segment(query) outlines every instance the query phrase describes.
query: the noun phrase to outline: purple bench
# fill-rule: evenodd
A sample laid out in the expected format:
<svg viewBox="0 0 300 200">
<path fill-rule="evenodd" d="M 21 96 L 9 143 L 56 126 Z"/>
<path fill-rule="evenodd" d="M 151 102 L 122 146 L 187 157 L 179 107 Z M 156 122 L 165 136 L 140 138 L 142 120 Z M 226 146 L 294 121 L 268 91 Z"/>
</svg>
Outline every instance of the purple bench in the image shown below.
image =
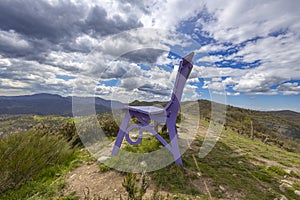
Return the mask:
<svg viewBox="0 0 300 200">
<path fill-rule="evenodd" d="M 182 165 L 182 161 L 180 151 L 178 144 L 178 135 L 176 125 L 176 119 L 179 111 L 180 103 L 184 87 L 186 82 L 193 67 L 192 61 L 194 54 L 193 52 L 188 55 L 184 57 L 180 63 L 173 90 L 172 95 L 170 100 L 164 108 L 160 108 L 152 106 L 128 106 L 124 108 L 125 115 L 123 120 L 114 145 L 112 152 L 112 156 L 117 155 L 121 145 L 124 138 L 125 137 L 128 143 L 132 145 L 138 145 L 142 140 L 142 135 L 144 131 L 148 131 L 154 135 L 173 155 L 174 159 L 177 164 Z M 168 143 L 157 133 L 156 128 L 158 124 L 166 124 L 169 133 L 170 143 Z M 129 132 L 135 128 L 139 128 L 139 135 L 137 140 L 133 141 L 129 136 Z M 130 119 L 134 117 L 138 119 L 139 123 L 128 126 Z M 155 124 L 150 124 L 152 120 Z"/>
</svg>

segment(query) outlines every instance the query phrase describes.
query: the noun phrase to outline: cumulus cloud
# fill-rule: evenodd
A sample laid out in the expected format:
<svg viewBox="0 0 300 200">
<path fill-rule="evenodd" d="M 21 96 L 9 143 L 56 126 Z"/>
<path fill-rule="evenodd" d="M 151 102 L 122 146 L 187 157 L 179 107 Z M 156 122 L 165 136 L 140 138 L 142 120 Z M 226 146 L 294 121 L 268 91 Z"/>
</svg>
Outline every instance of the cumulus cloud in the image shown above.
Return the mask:
<svg viewBox="0 0 300 200">
<path fill-rule="evenodd" d="M 239 73 L 237 76 L 228 74 L 232 79 L 230 81 L 233 88 L 237 93 L 275 94 L 279 92 L 272 87 L 287 81 L 300 79 L 299 69 L 300 29 L 299 13 L 296 8 L 300 6 L 299 2 L 291 1 L 252 1 L 250 5 L 247 1 L 202 1 L 204 8 L 212 17 L 208 20 L 197 20 L 196 26 L 201 27 L 210 37 L 214 39 L 213 43 L 204 46 L 197 51 L 200 53 L 212 53 L 213 55 L 204 57 L 201 59 L 207 62 L 219 62 L 221 67 L 231 62 L 231 65 L 238 66 L 239 69 L 249 69 L 242 72 L 234 69 L 229 69 Z M 293 94 L 296 92 L 287 92 L 284 94 Z"/>
<path fill-rule="evenodd" d="M 18 1 L 1 0 L 0 5 L 0 78 L 1 94 L 24 94 L 40 92 L 50 92 L 70 95 L 74 87 L 83 94 L 95 92 L 99 95 L 108 96 L 116 93 L 124 98 L 128 95 L 139 99 L 152 98 L 164 99 L 170 94 L 175 76 L 171 66 L 179 64 L 179 57 L 169 58 L 169 51 L 183 55 L 195 50 L 195 64 L 187 85 L 184 98 L 199 98 L 199 78 L 205 79 L 204 88 L 214 89 L 216 93 L 222 93 L 222 87 L 227 87 L 226 95 L 257 94 L 281 94 L 288 95 L 299 94 L 299 86 L 296 80 L 300 80 L 299 59 L 300 39 L 299 1 L 274 1 L 219 1 L 193 0 L 188 2 L 181 0 L 168 1 L 126 0 L 105 2 L 98 0 L 89 1 L 69 0 Z M 116 86 L 99 84 L 99 79 L 104 80 L 119 79 L 120 83 Z M 143 69 L 139 64 L 147 65 L 151 70 Z M 60 78 L 56 75 L 75 78 Z M 168 66 L 168 70 L 158 65 Z M 139 26 L 146 29 L 139 30 Z"/>
<path fill-rule="evenodd" d="M 12 30 L 8 31 L 0 31 L 0 48 L 5 50 L 5 51 L 9 52 L 12 50 L 26 51 L 26 50 L 31 48 L 31 46 L 29 42 L 22 38 L 22 36 L 14 31 L 15 30 Z"/>
<path fill-rule="evenodd" d="M 240 0 L 234 1 L 205 1 L 205 5 L 209 12 L 215 15 L 215 20 L 211 21 L 204 26 L 204 29 L 210 33 L 215 39 L 227 42 L 239 43 L 258 36 L 267 36 L 271 33 L 288 29 L 293 32 L 298 32 L 299 26 L 299 16 L 298 12 L 299 2 L 289 0 L 287 1 L 274 1 L 270 0 L 262 2 L 260 1 L 252 1 L 250 5 L 248 1 Z"/>
<path fill-rule="evenodd" d="M 2 38 L 6 36 L 10 33 L 10 40 L 6 39 L 9 43 L 11 39 L 11 47 L 18 47 L 26 45 L 25 42 L 30 42 L 33 48 L 38 48 L 40 51 L 34 51 L 29 53 L 37 53 L 51 49 L 71 49 L 74 47 L 67 44 L 72 43 L 78 43 L 78 39 L 85 37 L 91 41 L 98 39 L 103 36 L 118 33 L 125 30 L 141 27 L 142 25 L 137 16 L 133 15 L 124 19 L 122 12 L 115 14 L 111 19 L 108 15 L 106 10 L 100 5 L 93 4 L 82 1 L 72 1 L 64 0 L 54 3 L 51 1 L 12 1 L 4 0 L 0 2 L 0 26 Z M 18 36 L 13 37 L 12 33 L 16 33 Z M 41 45 L 45 48 L 39 48 Z M 1 48 L 2 52 L 5 48 Z"/>
<path fill-rule="evenodd" d="M 278 91 L 279 91 L 286 95 L 291 95 L 291 94 L 295 95 L 300 94 L 300 85 L 296 82 L 292 82 L 294 83 L 287 82 L 289 83 L 284 83 L 278 86 Z"/>
<path fill-rule="evenodd" d="M 130 52 L 124 53 L 126 54 L 121 55 L 121 57 L 126 59 L 131 62 L 141 63 L 150 64 L 156 64 L 158 59 L 165 51 L 160 49 L 153 49 L 149 48 L 147 49 L 143 49 L 137 50 Z"/>
</svg>

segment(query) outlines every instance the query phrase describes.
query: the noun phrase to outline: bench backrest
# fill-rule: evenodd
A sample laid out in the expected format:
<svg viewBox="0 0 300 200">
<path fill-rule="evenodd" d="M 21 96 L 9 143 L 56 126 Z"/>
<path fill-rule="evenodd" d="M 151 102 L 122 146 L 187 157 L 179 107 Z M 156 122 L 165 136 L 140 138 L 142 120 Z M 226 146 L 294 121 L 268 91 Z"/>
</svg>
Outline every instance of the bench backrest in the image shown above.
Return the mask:
<svg viewBox="0 0 300 200">
<path fill-rule="evenodd" d="M 192 58 L 193 60 L 194 52 L 191 53 L 183 58 L 180 62 L 176 78 L 173 90 L 170 101 L 168 103 L 165 108 L 169 117 L 174 118 L 178 117 L 177 116 L 180 105 L 181 100 L 184 87 L 187 80 L 193 67 Z"/>
</svg>

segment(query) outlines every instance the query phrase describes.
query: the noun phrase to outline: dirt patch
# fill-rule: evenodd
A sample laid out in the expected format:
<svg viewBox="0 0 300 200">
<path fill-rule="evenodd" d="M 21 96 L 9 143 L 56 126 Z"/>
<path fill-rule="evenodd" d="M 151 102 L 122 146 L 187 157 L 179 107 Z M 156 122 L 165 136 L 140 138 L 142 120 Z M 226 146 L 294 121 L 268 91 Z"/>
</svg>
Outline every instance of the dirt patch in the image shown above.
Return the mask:
<svg viewBox="0 0 300 200">
<path fill-rule="evenodd" d="M 92 197 L 96 196 L 107 197 L 115 199 L 121 195 L 119 194 L 125 195 L 126 193 L 122 186 L 122 182 L 124 177 L 119 173 L 111 170 L 106 172 L 100 172 L 97 163 L 94 163 L 90 165 L 84 164 L 68 174 L 66 180 L 67 186 L 64 191 L 64 195 L 74 192 L 82 199 L 86 196 Z"/>
<path fill-rule="evenodd" d="M 83 199 L 86 197 L 94 198 L 92 197 L 99 197 L 113 199 L 120 199 L 120 195 L 122 195 L 123 199 L 127 197 L 127 194 L 125 190 L 122 186 L 123 178 L 124 180 L 125 175 L 116 171 L 111 170 L 104 172 L 100 172 L 98 164 L 96 162 L 89 165 L 85 163 L 73 171 L 69 172 L 65 180 L 67 184 L 66 188 L 63 192 L 63 196 L 71 193 L 76 192 L 76 195 Z M 147 198 L 151 197 L 155 189 L 155 185 L 151 184 L 147 191 L 144 197 Z M 159 194 L 166 196 L 169 193 L 160 190 Z M 140 175 L 137 175 L 138 179 L 140 178 Z"/>
</svg>

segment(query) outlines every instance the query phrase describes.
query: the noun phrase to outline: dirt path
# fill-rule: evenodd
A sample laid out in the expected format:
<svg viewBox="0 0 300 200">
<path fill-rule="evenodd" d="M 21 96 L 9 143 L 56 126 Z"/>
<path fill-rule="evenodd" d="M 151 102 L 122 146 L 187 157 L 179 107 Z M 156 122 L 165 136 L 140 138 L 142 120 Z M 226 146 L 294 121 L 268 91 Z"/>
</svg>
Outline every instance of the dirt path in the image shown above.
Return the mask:
<svg viewBox="0 0 300 200">
<path fill-rule="evenodd" d="M 123 177 L 120 173 L 111 170 L 106 172 L 100 172 L 97 163 L 94 163 L 90 165 L 84 164 L 68 174 L 66 179 L 67 187 L 64 192 L 64 194 L 68 194 L 75 191 L 78 196 L 82 199 L 85 197 L 93 197 L 97 196 L 104 197 L 108 197 L 111 199 L 117 199 L 121 193 L 124 197 L 126 193 L 122 185 Z"/>
<path fill-rule="evenodd" d="M 120 199 L 120 193 L 125 200 L 127 196 L 126 190 L 122 187 L 122 183 L 125 176 L 117 171 L 111 170 L 104 172 L 100 172 L 98 164 L 96 162 L 89 165 L 85 163 L 68 174 L 65 180 L 67 184 L 67 186 L 63 193 L 64 196 L 73 192 L 76 192 L 76 195 L 80 197 L 80 199 L 85 199 L 87 196 L 91 199 L 96 199 L 99 197 L 113 199 Z M 147 191 L 144 197 L 146 198 L 150 198 L 154 191 L 155 185 L 151 184 Z M 166 196 L 168 193 L 161 190 L 159 193 Z M 139 174 L 137 178 L 140 178 Z"/>
</svg>

